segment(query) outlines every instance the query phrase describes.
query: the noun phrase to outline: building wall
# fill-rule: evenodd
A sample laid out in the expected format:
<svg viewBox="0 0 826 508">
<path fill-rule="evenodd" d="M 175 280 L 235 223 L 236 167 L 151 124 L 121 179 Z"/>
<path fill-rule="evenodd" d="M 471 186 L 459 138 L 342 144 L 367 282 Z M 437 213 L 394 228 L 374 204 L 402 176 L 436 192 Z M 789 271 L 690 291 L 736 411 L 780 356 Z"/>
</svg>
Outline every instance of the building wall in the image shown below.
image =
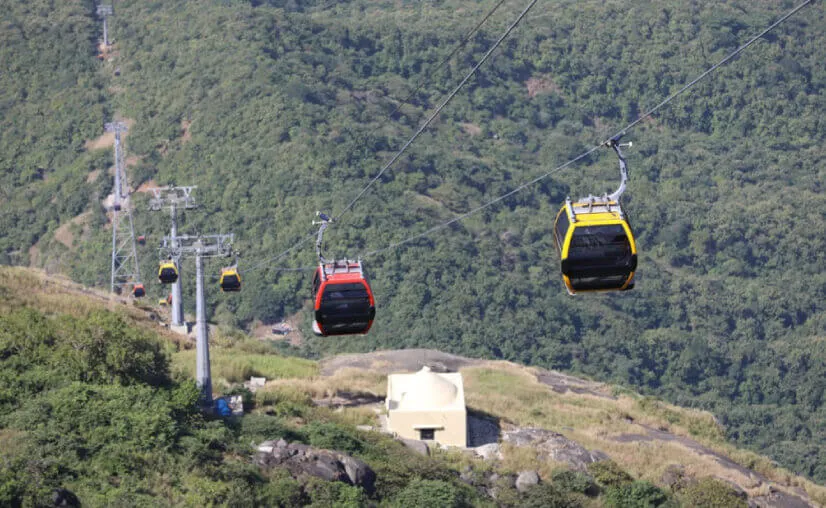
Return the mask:
<svg viewBox="0 0 826 508">
<path fill-rule="evenodd" d="M 435 427 L 434 441 L 445 445 L 467 447 L 467 419 L 466 410 L 426 411 L 409 411 L 389 410 L 388 419 L 389 428 L 399 436 L 408 439 L 420 439 L 420 433 L 417 427 Z"/>
</svg>

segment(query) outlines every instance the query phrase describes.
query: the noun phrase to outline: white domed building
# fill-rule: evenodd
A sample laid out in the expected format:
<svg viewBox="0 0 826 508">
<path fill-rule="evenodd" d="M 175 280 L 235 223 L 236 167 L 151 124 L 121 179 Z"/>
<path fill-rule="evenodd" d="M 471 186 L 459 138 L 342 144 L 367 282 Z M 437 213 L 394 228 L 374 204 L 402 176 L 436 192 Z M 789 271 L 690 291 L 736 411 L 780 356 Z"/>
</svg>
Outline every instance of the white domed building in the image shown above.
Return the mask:
<svg viewBox="0 0 826 508">
<path fill-rule="evenodd" d="M 388 376 L 388 385 L 386 402 L 388 430 L 403 438 L 437 442 L 443 445 L 467 447 L 467 420 L 462 377 L 460 373 L 436 373 L 424 366 L 420 371 L 410 374 L 392 374 Z"/>
</svg>

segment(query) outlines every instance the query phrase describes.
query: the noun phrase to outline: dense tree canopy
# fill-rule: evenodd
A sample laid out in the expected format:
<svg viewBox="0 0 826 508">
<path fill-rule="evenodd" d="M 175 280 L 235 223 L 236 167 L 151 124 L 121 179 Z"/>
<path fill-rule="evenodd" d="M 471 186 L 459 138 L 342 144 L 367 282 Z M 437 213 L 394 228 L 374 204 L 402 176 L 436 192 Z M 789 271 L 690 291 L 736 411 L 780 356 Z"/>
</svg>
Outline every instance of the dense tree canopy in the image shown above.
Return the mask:
<svg viewBox="0 0 826 508">
<path fill-rule="evenodd" d="M 577 371 L 716 412 L 734 440 L 769 453 L 792 469 L 824 482 L 826 474 L 815 450 L 823 446 L 824 362 L 826 217 L 818 200 L 824 184 L 824 39 L 822 6 L 806 9 L 628 134 L 631 180 L 625 204 L 638 235 L 641 257 L 636 290 L 627 294 L 568 297 L 560 285 L 549 225 L 563 198 L 605 191 L 616 184 L 616 160 L 605 150 L 443 231 L 365 259 L 380 308 L 374 328 L 367 337 L 308 341 L 307 354 L 420 346 Z M 233 231 L 242 254 L 245 290 L 237 295 L 210 294 L 211 313 L 224 323 L 245 326 L 256 320 L 270 322 L 303 309 L 309 294 L 309 273 L 277 270 L 314 265 L 311 243 L 271 263 L 263 263 L 311 234 L 314 210 L 341 211 L 489 47 L 522 6 L 503 6 L 447 66 L 437 65 L 495 2 L 337 2 L 216 1 L 118 2 L 111 30 L 115 43 L 110 62 L 95 63 L 95 42 L 100 30 L 91 1 L 11 3 L 0 34 L 2 59 L 9 72 L 0 73 L 1 262 L 46 264 L 92 285 L 107 281 L 110 233 L 100 202 L 110 190 L 111 151 L 83 149 L 113 115 L 135 120 L 127 140 L 132 188 L 148 181 L 196 185 L 200 211 L 186 213 L 183 232 Z M 587 1 L 538 6 L 407 153 L 326 236 L 330 253 L 355 257 L 425 231 L 562 164 L 621 128 L 791 8 L 791 2 L 648 2 L 629 4 Z M 144 198 L 135 198 L 137 227 L 151 239 L 141 253 L 143 274 L 151 276 L 158 240 L 167 230 L 167 216 L 147 213 Z M 72 248 L 57 239 L 57 229 L 85 211 L 91 212 Z M 182 267 L 190 303 L 192 266 Z M 423 82 L 408 104 L 398 103 Z M 156 285 L 148 289 L 157 298 L 164 290 Z"/>
</svg>

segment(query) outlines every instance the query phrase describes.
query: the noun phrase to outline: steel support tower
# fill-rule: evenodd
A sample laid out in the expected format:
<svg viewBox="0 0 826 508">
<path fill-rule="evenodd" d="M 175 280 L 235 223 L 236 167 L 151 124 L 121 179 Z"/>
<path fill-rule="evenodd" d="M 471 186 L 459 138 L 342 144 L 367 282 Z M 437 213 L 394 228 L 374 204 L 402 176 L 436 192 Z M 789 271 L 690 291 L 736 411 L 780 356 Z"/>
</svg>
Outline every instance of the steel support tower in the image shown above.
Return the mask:
<svg viewBox="0 0 826 508">
<path fill-rule="evenodd" d="M 196 267 L 196 382 L 201 391 L 201 405 L 204 407 L 212 405 L 212 394 L 207 322 L 203 265 L 203 258 L 220 256 L 227 257 L 232 255 L 232 242 L 235 235 L 229 234 L 165 237 L 161 249 L 161 257 L 181 258 L 185 256 L 194 256 Z"/>
<path fill-rule="evenodd" d="M 108 33 L 108 26 L 107 22 L 109 16 L 113 15 L 113 9 L 112 5 L 108 5 L 98 4 L 97 7 L 97 14 L 103 18 L 103 41 L 104 47 L 108 48 L 109 44 Z"/>
<path fill-rule="evenodd" d="M 170 211 L 171 225 L 169 237 L 172 249 L 176 248 L 177 228 L 177 211 L 179 207 L 185 209 L 196 209 L 197 205 L 191 195 L 196 186 L 176 187 L 167 186 L 160 188 L 151 189 L 154 196 L 149 203 L 149 210 L 154 211 L 159 211 L 168 206 Z M 179 274 L 178 280 L 172 286 L 171 321 L 172 326 L 184 326 L 184 320 L 182 293 L 182 278 Z M 176 261 L 180 273 L 180 263 Z"/>
<path fill-rule="evenodd" d="M 115 133 L 114 151 L 115 167 L 115 183 L 113 191 L 112 222 L 111 288 L 111 292 L 115 292 L 124 286 L 133 285 L 140 283 L 140 276 L 130 199 L 128 192 L 124 192 L 124 187 L 126 183 L 124 150 L 120 134 L 128 130 L 125 124 L 121 122 L 105 123 L 105 131 Z"/>
</svg>

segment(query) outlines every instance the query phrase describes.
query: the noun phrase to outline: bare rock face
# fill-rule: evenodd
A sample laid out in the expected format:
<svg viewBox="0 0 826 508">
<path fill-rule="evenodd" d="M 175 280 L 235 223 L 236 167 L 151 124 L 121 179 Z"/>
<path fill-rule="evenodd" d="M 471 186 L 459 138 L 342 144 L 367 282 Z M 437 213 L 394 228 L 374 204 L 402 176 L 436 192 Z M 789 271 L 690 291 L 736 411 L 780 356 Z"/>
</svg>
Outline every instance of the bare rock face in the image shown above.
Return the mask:
<svg viewBox="0 0 826 508">
<path fill-rule="evenodd" d="M 430 451 L 427 443 L 423 441 L 419 440 L 403 438 L 398 438 L 398 442 L 399 441 L 406 447 L 420 454 L 421 455 L 428 456 L 430 455 Z"/>
<path fill-rule="evenodd" d="M 287 469 L 293 477 L 297 478 L 303 475 L 313 476 L 329 481 L 339 481 L 360 487 L 368 494 L 374 493 L 376 476 L 374 471 L 363 461 L 335 451 L 318 449 L 299 443 L 288 443 L 282 439 L 276 442 L 272 441 L 266 441 L 259 446 L 255 461 L 262 468 L 282 467 Z"/>
<path fill-rule="evenodd" d="M 816 506 L 797 496 L 784 492 L 775 490 L 767 495 L 756 497 L 749 499 L 749 506 L 755 508 L 810 508 Z"/>
<path fill-rule="evenodd" d="M 566 464 L 575 471 L 586 472 L 588 464 L 599 461 L 609 459 L 607 455 L 599 451 L 590 451 L 579 444 L 555 432 L 537 428 L 523 428 L 511 431 L 503 433 L 503 441 L 519 447 L 530 447 L 536 450 L 540 459 L 545 460 L 549 459 Z"/>
<path fill-rule="evenodd" d="M 501 458 L 500 447 L 498 443 L 492 443 L 481 446 L 472 449 L 477 456 L 482 457 L 486 461 L 490 461 Z"/>
<path fill-rule="evenodd" d="M 525 492 L 531 487 L 539 483 L 539 477 L 537 471 L 523 471 L 518 474 L 515 484 L 516 487 L 519 492 Z"/>
</svg>

